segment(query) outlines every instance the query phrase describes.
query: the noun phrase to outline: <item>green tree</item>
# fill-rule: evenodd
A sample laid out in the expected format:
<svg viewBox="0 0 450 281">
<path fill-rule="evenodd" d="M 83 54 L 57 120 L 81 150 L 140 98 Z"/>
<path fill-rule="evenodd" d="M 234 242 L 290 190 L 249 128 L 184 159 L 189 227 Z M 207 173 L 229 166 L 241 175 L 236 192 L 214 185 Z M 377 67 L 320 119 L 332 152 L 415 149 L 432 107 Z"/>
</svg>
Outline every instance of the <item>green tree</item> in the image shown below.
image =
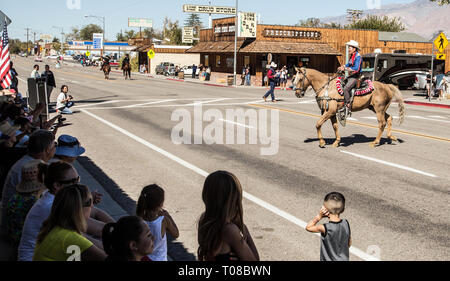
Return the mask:
<svg viewBox="0 0 450 281">
<path fill-rule="evenodd" d="M 439 6 L 440 4 L 441 6 L 446 4 L 450 4 L 450 0 L 429 0 L 432 2 L 438 2 Z"/>
<path fill-rule="evenodd" d="M 13 39 L 9 40 L 9 47 L 10 53 L 15 54 L 17 54 L 25 50 L 27 48 L 25 47 L 22 51 L 22 42 L 18 39 Z"/>
<path fill-rule="evenodd" d="M 321 27 L 320 19 L 316 18 L 309 18 L 305 20 L 300 20 L 298 24 L 296 24 L 296 26 L 305 27 Z"/>
<path fill-rule="evenodd" d="M 85 26 L 79 31 L 80 35 L 80 39 L 83 40 L 92 40 L 93 38 L 93 34 L 96 33 L 101 33 L 103 32 L 102 28 L 98 25 L 94 24 L 90 24 Z"/>
<path fill-rule="evenodd" d="M 80 29 L 76 27 L 72 27 L 70 33 L 66 34 L 66 38 L 69 40 L 82 40 L 81 38 Z"/>
<path fill-rule="evenodd" d="M 392 32 L 397 32 L 404 31 L 406 28 L 402 22 L 400 18 L 390 18 L 387 16 L 381 16 L 379 17 L 375 15 L 369 15 L 363 19 L 352 24 L 348 25 L 348 28 L 353 29 L 363 29 L 383 31 Z"/>
<path fill-rule="evenodd" d="M 178 21 L 173 22 L 167 17 L 165 17 L 164 22 L 164 41 L 170 43 L 168 44 L 181 45 L 182 41 L 182 30 L 179 25 Z"/>
<path fill-rule="evenodd" d="M 193 13 L 189 15 L 189 16 L 185 21 L 185 26 L 195 27 L 196 26 L 200 26 L 200 29 L 203 25 L 199 15 L 194 13 Z"/>
<path fill-rule="evenodd" d="M 342 29 L 346 28 L 346 27 L 340 24 L 335 22 L 330 22 L 332 23 L 325 23 L 321 24 L 322 27 L 327 28 L 331 28 Z"/>
</svg>

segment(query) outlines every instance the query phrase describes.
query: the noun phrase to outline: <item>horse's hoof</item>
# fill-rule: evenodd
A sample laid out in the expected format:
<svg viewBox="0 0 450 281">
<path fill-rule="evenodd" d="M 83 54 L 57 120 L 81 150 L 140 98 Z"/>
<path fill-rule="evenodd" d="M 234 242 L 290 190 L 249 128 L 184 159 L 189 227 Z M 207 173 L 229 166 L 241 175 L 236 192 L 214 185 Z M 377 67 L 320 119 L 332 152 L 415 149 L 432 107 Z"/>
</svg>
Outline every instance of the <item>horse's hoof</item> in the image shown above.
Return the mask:
<svg viewBox="0 0 450 281">
<path fill-rule="evenodd" d="M 388 138 L 392 141 L 393 141 L 397 142 L 398 140 L 395 136 L 391 136 Z"/>
<path fill-rule="evenodd" d="M 332 146 L 334 147 L 332 148 L 336 148 L 340 146 L 340 142 L 339 141 L 335 141 L 337 142 L 334 142 Z"/>
<path fill-rule="evenodd" d="M 376 142 L 372 142 L 369 146 L 372 148 L 374 148 L 380 144 Z"/>
<path fill-rule="evenodd" d="M 319 144 L 320 149 L 321 148 L 325 148 L 326 143 L 323 141 L 322 143 L 322 140 Z"/>
</svg>

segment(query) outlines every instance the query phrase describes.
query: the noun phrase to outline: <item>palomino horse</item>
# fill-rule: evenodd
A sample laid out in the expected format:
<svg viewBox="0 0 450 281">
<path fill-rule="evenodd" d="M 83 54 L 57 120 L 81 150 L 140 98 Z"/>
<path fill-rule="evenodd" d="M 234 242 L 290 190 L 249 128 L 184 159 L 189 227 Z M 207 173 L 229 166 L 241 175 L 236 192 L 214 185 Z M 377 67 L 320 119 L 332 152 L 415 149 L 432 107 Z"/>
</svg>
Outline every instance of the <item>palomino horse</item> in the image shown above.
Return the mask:
<svg viewBox="0 0 450 281">
<path fill-rule="evenodd" d="M 128 77 L 131 81 L 131 67 L 129 63 L 124 63 L 122 67 L 123 73 L 124 77 L 125 75 L 125 81 Z"/>
<path fill-rule="evenodd" d="M 316 125 L 320 147 L 325 147 L 325 142 L 321 130 L 322 125 L 329 119 L 331 120 L 336 137 L 333 147 L 338 147 L 341 139 L 336 115 L 338 110 L 344 106 L 344 99 L 338 92 L 335 80 L 326 75 L 314 69 L 296 68 L 297 72 L 293 84 L 297 96 L 303 97 L 308 87 L 311 86 L 316 93 L 316 98 L 319 108 L 321 109 L 322 115 Z M 405 108 L 401 92 L 393 85 L 377 82 L 373 82 L 375 90 L 371 93 L 363 96 L 355 96 L 353 101 L 352 112 L 360 111 L 368 108 L 376 114 L 379 125 L 379 131 L 375 140 L 369 146 L 374 147 L 380 144 L 381 136 L 387 124 L 387 136 L 392 142 L 398 139 L 391 134 L 392 123 L 393 117 L 386 113 L 394 97 L 399 101 L 399 123 L 402 124 L 405 114 Z"/>
<path fill-rule="evenodd" d="M 111 66 L 108 64 L 104 64 L 102 67 L 103 73 L 104 71 L 105 79 L 109 80 L 109 75 L 111 71 Z"/>
</svg>

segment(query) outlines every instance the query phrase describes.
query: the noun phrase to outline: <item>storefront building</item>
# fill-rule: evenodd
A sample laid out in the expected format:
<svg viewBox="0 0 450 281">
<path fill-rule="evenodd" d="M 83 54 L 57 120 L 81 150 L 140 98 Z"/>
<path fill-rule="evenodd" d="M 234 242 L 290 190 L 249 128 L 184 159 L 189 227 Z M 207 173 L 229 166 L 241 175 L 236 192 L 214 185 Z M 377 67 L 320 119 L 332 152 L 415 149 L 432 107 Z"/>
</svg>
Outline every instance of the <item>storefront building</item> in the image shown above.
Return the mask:
<svg viewBox="0 0 450 281">
<path fill-rule="evenodd" d="M 431 55 L 433 43 L 412 33 L 397 33 L 403 36 L 396 36 L 395 34 L 370 30 L 358 30 L 323 28 L 310 28 L 294 26 L 269 25 L 257 24 L 256 38 L 238 38 L 237 49 L 237 68 L 238 82 L 244 66 L 250 66 L 252 78 L 252 85 L 262 86 L 266 70 L 270 55 L 279 68 L 286 66 L 290 74 L 294 74 L 294 66 L 303 66 L 315 69 L 325 73 L 334 73 L 339 66 L 344 63 L 346 51 L 345 43 L 351 40 L 355 40 L 359 42 L 362 54 L 371 53 L 378 49 L 384 53 L 401 52 L 415 54 L 419 53 Z M 234 56 L 234 43 L 235 17 L 213 20 L 213 28 L 200 30 L 200 42 L 186 53 L 200 53 L 200 64 L 211 67 L 211 81 L 222 82 L 228 76 L 233 74 Z M 446 71 L 450 70 L 446 63 Z"/>
</svg>

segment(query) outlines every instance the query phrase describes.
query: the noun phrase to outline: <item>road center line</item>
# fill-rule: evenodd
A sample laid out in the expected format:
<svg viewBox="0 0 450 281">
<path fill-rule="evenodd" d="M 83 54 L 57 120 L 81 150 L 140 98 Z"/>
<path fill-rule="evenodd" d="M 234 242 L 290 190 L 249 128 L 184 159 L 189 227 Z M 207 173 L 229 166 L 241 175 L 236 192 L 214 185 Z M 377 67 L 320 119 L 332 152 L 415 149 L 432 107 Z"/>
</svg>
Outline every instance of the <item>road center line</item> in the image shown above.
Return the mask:
<svg viewBox="0 0 450 281">
<path fill-rule="evenodd" d="M 389 162 L 373 158 L 365 156 L 350 152 L 344 151 L 341 150 L 342 153 L 344 153 L 363 159 L 375 162 L 389 166 L 405 170 L 419 174 L 427 176 L 436 178 L 437 177 L 436 175 L 425 172 L 415 169 L 407 167 L 402 165 L 396 164 Z"/>
<path fill-rule="evenodd" d="M 196 102 L 190 104 L 184 105 L 187 106 L 191 106 L 204 104 L 216 102 L 226 100 L 229 98 L 221 98 L 219 99 L 210 100 L 206 101 Z"/>
<path fill-rule="evenodd" d="M 84 109 L 81 109 L 81 111 L 105 124 L 138 142 L 157 152 L 204 177 L 208 177 L 209 173 L 182 159 L 160 148 L 137 136 L 100 117 L 96 115 L 91 113 Z M 302 228 L 306 228 L 307 223 L 284 211 L 244 191 L 243 192 L 243 197 L 250 201 L 283 218 L 301 227 Z M 349 251 L 356 256 L 364 260 L 369 261 L 378 261 L 381 260 L 364 252 L 359 249 L 352 246 Z"/>
</svg>

